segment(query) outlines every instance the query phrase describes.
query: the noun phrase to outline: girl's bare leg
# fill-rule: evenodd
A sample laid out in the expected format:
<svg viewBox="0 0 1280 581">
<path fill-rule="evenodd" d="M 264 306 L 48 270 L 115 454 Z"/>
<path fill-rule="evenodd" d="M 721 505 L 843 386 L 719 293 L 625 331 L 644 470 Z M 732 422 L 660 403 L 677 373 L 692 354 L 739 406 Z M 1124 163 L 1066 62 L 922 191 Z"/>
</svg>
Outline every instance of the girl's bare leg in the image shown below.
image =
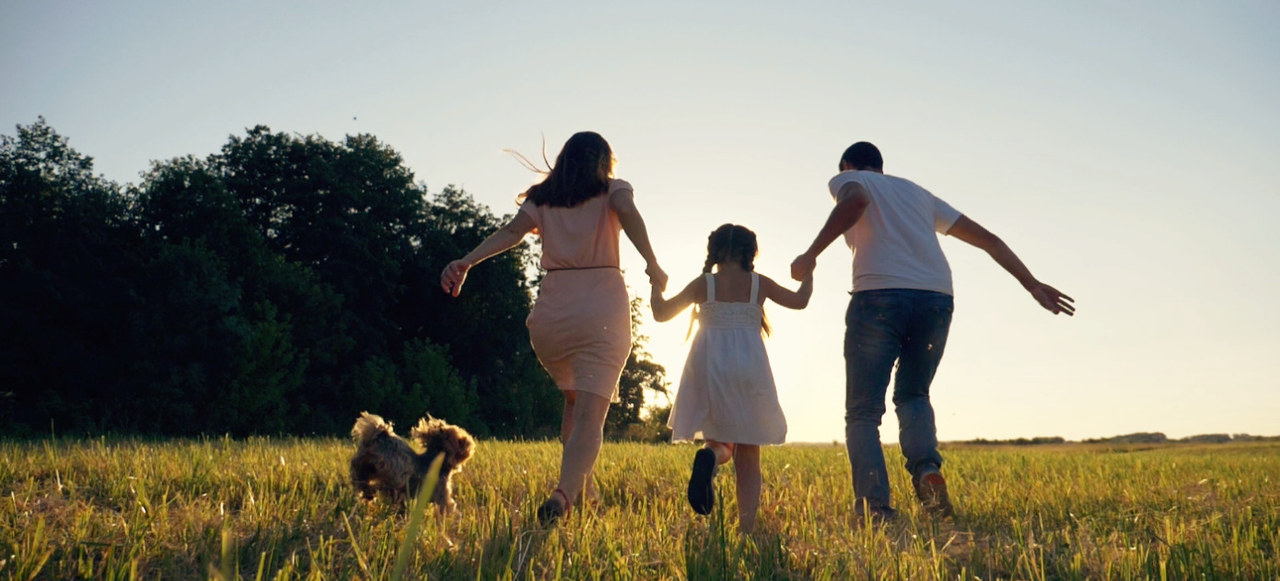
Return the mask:
<svg viewBox="0 0 1280 581">
<path fill-rule="evenodd" d="M 762 485 L 762 476 L 760 462 L 760 449 L 758 445 L 738 444 L 734 446 L 733 456 L 735 467 L 736 489 L 739 513 L 739 522 L 740 530 L 744 533 L 750 533 L 754 531 L 757 513 L 760 501 Z"/>
<path fill-rule="evenodd" d="M 711 450 L 715 453 L 717 466 L 725 463 L 733 459 L 735 444 L 722 442 L 712 440 L 708 440 L 704 443 L 704 447 Z"/>
</svg>

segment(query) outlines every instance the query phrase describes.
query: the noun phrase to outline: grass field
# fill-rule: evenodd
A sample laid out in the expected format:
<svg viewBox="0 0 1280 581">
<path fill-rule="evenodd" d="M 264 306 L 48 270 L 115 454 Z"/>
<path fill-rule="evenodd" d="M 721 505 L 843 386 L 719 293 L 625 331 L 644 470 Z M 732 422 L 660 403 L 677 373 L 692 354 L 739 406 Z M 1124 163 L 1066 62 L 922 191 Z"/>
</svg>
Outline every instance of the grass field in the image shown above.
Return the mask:
<svg viewBox="0 0 1280 581">
<path fill-rule="evenodd" d="M 683 498 L 693 446 L 606 443 L 596 471 L 600 503 L 578 509 L 560 526 L 544 532 L 531 516 L 553 485 L 560 450 L 557 443 L 480 442 L 477 455 L 455 481 L 459 513 L 443 520 L 428 511 L 422 525 L 386 507 L 359 504 L 345 481 L 345 464 L 354 446 L 338 439 L 284 439 L 148 441 L 63 439 L 43 442 L 0 442 L 0 579 L 382 579 L 395 577 L 397 561 L 410 579 L 1280 579 L 1280 443 L 1118 448 L 1080 445 L 1021 447 L 947 446 L 945 469 L 958 513 L 954 521 L 938 522 L 925 517 L 914 503 L 905 471 L 894 468 L 893 493 L 903 518 L 885 527 L 856 527 L 844 447 L 811 445 L 766 448 L 763 455 L 765 490 L 757 533 L 748 537 L 737 533 L 731 469 L 716 479 L 723 504 L 712 517 L 695 517 Z M 890 448 L 891 466 L 900 466 L 897 449 Z"/>
</svg>

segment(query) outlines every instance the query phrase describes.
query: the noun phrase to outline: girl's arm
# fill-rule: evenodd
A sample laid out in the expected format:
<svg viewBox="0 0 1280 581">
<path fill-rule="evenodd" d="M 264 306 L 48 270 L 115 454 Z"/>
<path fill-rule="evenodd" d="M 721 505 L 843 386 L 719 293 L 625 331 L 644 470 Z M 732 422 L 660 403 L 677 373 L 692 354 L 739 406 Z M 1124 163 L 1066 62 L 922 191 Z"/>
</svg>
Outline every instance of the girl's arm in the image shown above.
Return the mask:
<svg viewBox="0 0 1280 581">
<path fill-rule="evenodd" d="M 662 291 L 657 283 L 653 283 L 650 302 L 655 321 L 663 322 L 673 318 L 690 305 L 696 302 L 696 297 L 706 297 L 706 283 L 704 278 L 699 276 L 688 284 L 683 290 L 669 300 L 665 300 L 662 296 Z"/>
<path fill-rule="evenodd" d="M 523 239 L 535 226 L 533 219 L 525 212 L 518 212 L 510 222 L 489 236 L 474 249 L 462 258 L 450 262 L 442 272 L 441 283 L 443 290 L 455 297 L 458 296 L 470 268 L 482 261 L 508 250 L 519 244 Z"/>
<path fill-rule="evenodd" d="M 665 290 L 668 278 L 664 271 L 659 266 L 655 254 L 651 246 L 644 220 L 634 202 L 631 190 L 627 189 L 621 189 L 610 194 L 609 203 L 611 207 L 618 216 L 622 227 L 628 238 L 646 261 L 646 273 L 650 278 L 651 285 L 657 285 L 661 290 Z"/>
<path fill-rule="evenodd" d="M 807 306 L 813 290 L 813 271 L 809 270 L 797 291 L 792 291 L 778 284 L 768 277 L 761 275 L 762 284 L 765 298 L 771 300 L 784 307 L 792 309 L 803 309 Z"/>
</svg>

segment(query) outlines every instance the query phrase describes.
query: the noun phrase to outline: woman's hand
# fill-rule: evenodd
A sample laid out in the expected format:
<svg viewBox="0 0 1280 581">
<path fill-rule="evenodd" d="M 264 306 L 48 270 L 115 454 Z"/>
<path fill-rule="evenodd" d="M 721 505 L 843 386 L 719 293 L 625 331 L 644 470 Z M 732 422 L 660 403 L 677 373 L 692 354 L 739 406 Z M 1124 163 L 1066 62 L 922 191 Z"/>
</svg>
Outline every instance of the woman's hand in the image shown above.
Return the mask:
<svg viewBox="0 0 1280 581">
<path fill-rule="evenodd" d="M 646 268 L 645 272 L 649 277 L 650 283 L 653 288 L 659 292 L 664 292 L 668 281 L 668 276 L 658 265 L 652 264 Z"/>
<path fill-rule="evenodd" d="M 468 272 L 473 265 L 463 260 L 459 259 L 451 262 L 446 266 L 441 275 L 441 284 L 443 291 L 454 297 L 458 296 L 465 281 Z"/>
</svg>

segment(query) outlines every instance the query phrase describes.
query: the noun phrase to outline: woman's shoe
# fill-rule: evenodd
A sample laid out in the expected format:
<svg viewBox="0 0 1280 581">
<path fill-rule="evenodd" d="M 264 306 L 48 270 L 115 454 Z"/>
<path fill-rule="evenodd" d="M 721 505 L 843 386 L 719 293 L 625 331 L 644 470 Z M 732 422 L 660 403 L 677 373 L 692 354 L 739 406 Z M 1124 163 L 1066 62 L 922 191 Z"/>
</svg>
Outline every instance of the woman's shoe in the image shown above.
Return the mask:
<svg viewBox="0 0 1280 581">
<path fill-rule="evenodd" d="M 537 518 L 541 526 L 546 527 L 554 525 L 558 520 L 567 515 L 571 507 L 567 494 L 561 489 L 557 488 L 552 494 L 550 498 L 543 503 L 538 509 L 536 513 Z M 556 495 L 558 494 L 562 501 L 556 501 Z"/>
</svg>

